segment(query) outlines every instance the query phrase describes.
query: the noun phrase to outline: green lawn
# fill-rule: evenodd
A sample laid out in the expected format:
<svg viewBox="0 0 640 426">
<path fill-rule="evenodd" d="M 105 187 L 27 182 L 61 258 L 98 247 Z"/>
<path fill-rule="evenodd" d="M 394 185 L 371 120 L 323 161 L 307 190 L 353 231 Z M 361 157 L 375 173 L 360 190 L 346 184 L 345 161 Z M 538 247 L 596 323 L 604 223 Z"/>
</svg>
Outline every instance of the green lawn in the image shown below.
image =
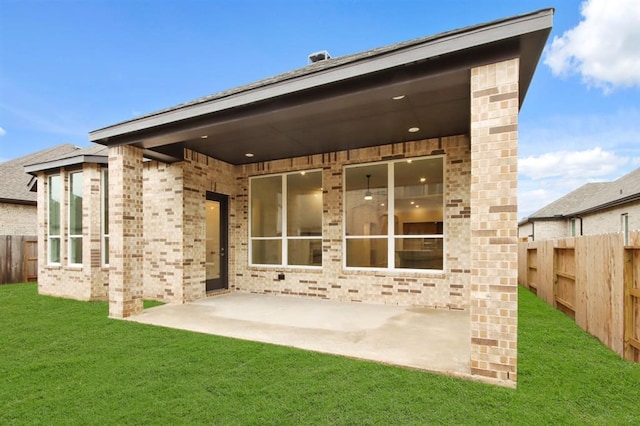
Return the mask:
<svg viewBox="0 0 640 426">
<path fill-rule="evenodd" d="M 640 422 L 640 365 L 623 361 L 593 338 L 579 329 L 572 321 L 525 290 L 520 289 L 519 385 L 515 390 L 367 362 L 287 348 L 107 319 L 107 303 L 90 303 L 38 296 L 34 284 L 0 285 L 0 424 L 383 424 L 627 424 Z"/>
</svg>

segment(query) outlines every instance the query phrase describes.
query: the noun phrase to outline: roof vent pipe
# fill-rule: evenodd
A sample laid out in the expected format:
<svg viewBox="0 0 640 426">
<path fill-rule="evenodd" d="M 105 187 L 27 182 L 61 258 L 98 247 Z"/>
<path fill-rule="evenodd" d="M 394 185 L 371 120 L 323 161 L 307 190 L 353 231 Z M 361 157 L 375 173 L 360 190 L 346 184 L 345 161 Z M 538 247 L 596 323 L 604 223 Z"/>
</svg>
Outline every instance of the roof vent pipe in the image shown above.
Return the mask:
<svg viewBox="0 0 640 426">
<path fill-rule="evenodd" d="M 323 50 L 323 51 L 314 52 L 308 56 L 309 62 L 310 63 L 314 63 L 325 60 L 330 59 L 331 57 L 327 50 Z"/>
</svg>

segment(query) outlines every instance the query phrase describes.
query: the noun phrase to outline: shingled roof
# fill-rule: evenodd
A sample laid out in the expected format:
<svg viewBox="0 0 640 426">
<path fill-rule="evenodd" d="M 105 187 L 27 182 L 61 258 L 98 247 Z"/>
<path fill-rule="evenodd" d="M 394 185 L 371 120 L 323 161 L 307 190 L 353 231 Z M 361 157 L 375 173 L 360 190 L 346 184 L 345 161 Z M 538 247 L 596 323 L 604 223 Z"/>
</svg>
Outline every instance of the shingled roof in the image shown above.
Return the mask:
<svg viewBox="0 0 640 426">
<path fill-rule="evenodd" d="M 582 186 L 539 210 L 528 217 L 525 221 L 574 217 L 633 201 L 640 200 L 640 168 L 639 168 L 611 182 L 605 182 L 589 183 Z"/>
<path fill-rule="evenodd" d="M 71 144 L 62 144 L 39 151 L 28 155 L 4 162 L 0 163 L 0 196 L 0 202 L 23 204 L 36 204 L 36 193 L 30 191 L 29 184 L 31 177 L 24 170 L 25 165 L 44 162 L 77 152 L 80 148 Z"/>
</svg>

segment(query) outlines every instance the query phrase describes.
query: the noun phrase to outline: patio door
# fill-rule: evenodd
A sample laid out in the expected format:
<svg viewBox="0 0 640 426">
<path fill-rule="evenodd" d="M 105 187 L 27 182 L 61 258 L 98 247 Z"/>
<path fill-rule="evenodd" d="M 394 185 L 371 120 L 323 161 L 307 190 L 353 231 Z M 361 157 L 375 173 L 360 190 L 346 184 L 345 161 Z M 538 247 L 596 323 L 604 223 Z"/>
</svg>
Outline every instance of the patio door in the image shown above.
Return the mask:
<svg viewBox="0 0 640 426">
<path fill-rule="evenodd" d="M 206 279 L 206 292 L 228 288 L 228 258 L 227 254 L 228 250 L 228 196 L 221 194 L 211 192 L 207 192 L 205 205 L 206 211 L 206 234 L 205 238 L 206 242 L 206 255 L 205 259 Z"/>
</svg>

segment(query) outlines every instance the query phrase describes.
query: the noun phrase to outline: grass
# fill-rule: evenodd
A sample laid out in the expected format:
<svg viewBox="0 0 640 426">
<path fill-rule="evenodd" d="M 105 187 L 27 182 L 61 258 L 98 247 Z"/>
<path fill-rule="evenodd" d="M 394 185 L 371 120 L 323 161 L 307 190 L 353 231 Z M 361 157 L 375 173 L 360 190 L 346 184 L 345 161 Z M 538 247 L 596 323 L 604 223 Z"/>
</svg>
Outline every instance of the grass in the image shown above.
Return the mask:
<svg viewBox="0 0 640 426">
<path fill-rule="evenodd" d="M 0 424 L 363 424 L 630 424 L 640 420 L 640 365 L 623 361 L 566 317 L 521 288 L 520 292 L 519 381 L 517 390 L 300 350 L 107 319 L 107 303 L 79 302 L 37 295 L 35 284 L 0 285 Z"/>
</svg>

